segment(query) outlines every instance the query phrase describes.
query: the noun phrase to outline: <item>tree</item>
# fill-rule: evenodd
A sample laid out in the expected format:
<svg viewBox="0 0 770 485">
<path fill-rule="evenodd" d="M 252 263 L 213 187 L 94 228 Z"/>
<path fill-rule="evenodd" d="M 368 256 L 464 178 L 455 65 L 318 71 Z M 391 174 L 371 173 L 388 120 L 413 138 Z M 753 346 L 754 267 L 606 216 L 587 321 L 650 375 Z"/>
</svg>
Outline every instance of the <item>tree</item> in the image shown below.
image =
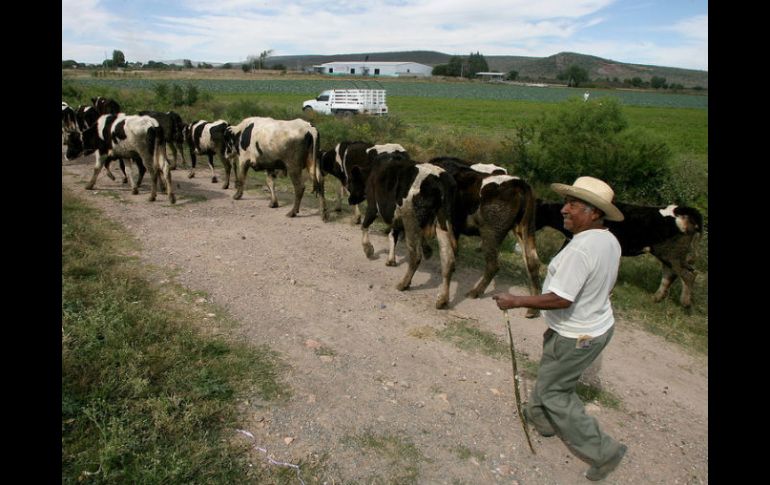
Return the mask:
<svg viewBox="0 0 770 485">
<path fill-rule="evenodd" d="M 112 67 L 125 67 L 126 63 L 125 56 L 123 52 L 119 50 L 114 50 L 112 56 Z"/>
<path fill-rule="evenodd" d="M 270 49 L 263 51 L 259 56 L 259 67 L 260 71 L 264 67 L 266 59 L 271 55 L 273 51 L 272 49 Z"/>
<path fill-rule="evenodd" d="M 515 70 L 510 70 L 507 75 L 507 79 L 512 81 L 517 79 L 519 73 Z"/>
<path fill-rule="evenodd" d="M 665 89 L 668 87 L 666 82 L 666 78 L 662 77 L 654 76 L 651 77 L 650 83 L 651 87 L 655 89 L 663 88 Z"/>
<path fill-rule="evenodd" d="M 185 59 L 184 58 L 183 63 L 184 68 L 193 68 L 193 66 L 191 60 L 187 59 Z"/>
<path fill-rule="evenodd" d="M 481 55 L 477 50 L 476 54 L 470 53 L 468 60 L 468 67 L 467 72 L 462 73 L 464 76 L 470 78 L 475 77 L 476 73 L 489 71 L 488 64 L 483 55 Z"/>
<path fill-rule="evenodd" d="M 589 80 L 588 72 L 587 70 L 576 65 L 571 65 L 568 69 L 564 71 L 557 75 L 557 79 L 562 80 L 566 80 L 569 87 L 577 87 L 581 84 Z"/>
</svg>

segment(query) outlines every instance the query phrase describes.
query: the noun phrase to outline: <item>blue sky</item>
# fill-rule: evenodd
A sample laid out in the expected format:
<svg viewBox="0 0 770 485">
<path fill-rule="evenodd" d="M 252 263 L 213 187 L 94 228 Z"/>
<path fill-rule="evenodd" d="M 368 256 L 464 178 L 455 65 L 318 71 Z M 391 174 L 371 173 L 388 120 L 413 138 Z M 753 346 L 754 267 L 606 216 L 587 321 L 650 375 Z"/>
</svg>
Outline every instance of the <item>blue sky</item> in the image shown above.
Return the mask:
<svg viewBox="0 0 770 485">
<path fill-rule="evenodd" d="M 274 55 L 331 54 L 428 50 L 461 55 L 478 52 L 485 55 L 506 55 L 544 57 L 565 51 L 581 53 L 627 63 L 708 70 L 708 0 L 702 0 L 437 0 L 105 0 L 62 0 L 62 58 L 89 63 L 100 63 L 117 49 L 122 51 L 129 62 L 137 61 L 186 59 L 213 63 L 240 62 L 271 49 Z"/>
</svg>

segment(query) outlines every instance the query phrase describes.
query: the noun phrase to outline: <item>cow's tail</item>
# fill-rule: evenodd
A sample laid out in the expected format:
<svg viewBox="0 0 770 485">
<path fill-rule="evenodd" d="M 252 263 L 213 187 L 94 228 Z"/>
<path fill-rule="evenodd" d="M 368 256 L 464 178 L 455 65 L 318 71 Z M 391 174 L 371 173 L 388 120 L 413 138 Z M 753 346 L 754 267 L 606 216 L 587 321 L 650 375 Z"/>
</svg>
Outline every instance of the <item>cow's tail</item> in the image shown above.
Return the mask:
<svg viewBox="0 0 770 485">
<path fill-rule="evenodd" d="M 457 253 L 457 241 L 452 222 L 455 209 L 457 186 L 452 176 L 447 172 L 443 172 L 439 177 L 442 183 L 440 185 L 442 192 L 442 198 L 440 210 L 437 215 L 438 223 L 443 230 L 447 231 L 451 247 L 453 252 Z"/>
<path fill-rule="evenodd" d="M 313 193 L 319 195 L 323 195 L 323 173 L 321 167 L 319 154 L 320 148 L 320 134 L 317 128 L 313 127 L 308 132 L 305 137 L 307 152 L 307 160 L 306 164 L 313 180 Z"/>
</svg>

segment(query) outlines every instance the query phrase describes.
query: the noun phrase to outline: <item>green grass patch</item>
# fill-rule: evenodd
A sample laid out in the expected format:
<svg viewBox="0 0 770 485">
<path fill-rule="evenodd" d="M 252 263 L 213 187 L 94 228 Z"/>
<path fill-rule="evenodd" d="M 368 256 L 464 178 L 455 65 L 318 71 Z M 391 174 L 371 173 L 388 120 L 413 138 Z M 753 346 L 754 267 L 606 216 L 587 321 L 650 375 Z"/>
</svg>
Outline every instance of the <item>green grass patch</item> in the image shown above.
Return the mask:
<svg viewBox="0 0 770 485">
<path fill-rule="evenodd" d="M 479 353 L 496 358 L 501 358 L 510 355 L 508 344 L 502 341 L 494 334 L 490 332 L 484 331 L 463 321 L 451 321 L 446 324 L 444 328 L 436 332 L 437 337 L 442 340 L 449 342 L 464 350 L 475 353 Z"/>
<path fill-rule="evenodd" d="M 371 430 L 367 430 L 362 433 L 355 435 L 348 435 L 342 438 L 341 442 L 346 445 L 361 450 L 365 453 L 371 454 L 382 460 L 382 466 L 376 468 L 382 472 L 377 476 L 367 477 L 365 484 L 392 484 L 396 483 L 406 485 L 419 483 L 420 467 L 420 462 L 425 459 L 419 449 L 413 444 L 409 438 L 400 435 L 390 434 L 378 434 Z"/>
<path fill-rule="evenodd" d="M 484 453 L 477 450 L 472 449 L 463 445 L 458 445 L 451 448 L 451 451 L 455 453 L 460 459 L 465 460 L 469 460 L 470 458 L 474 458 L 480 463 L 484 461 L 486 457 Z"/>
<path fill-rule="evenodd" d="M 268 347 L 252 348 L 217 337 L 205 336 L 196 327 L 201 321 L 199 313 L 176 300 L 147 279 L 148 272 L 130 253 L 139 249 L 137 242 L 91 207 L 65 190 L 62 196 L 62 483 L 73 483 L 88 479 L 104 483 L 265 483 L 272 476 L 260 467 L 247 467 L 247 446 L 234 444 L 231 433 L 238 425 L 236 398 L 257 395 L 261 400 L 278 401 L 289 396 L 291 390 L 281 381 L 282 363 Z"/>
</svg>

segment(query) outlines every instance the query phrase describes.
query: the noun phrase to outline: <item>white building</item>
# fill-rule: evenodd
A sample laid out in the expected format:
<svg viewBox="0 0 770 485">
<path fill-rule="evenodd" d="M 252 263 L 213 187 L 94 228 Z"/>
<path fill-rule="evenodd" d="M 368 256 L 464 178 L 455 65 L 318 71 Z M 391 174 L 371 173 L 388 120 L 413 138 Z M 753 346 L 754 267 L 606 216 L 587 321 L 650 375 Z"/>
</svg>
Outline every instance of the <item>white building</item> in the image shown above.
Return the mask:
<svg viewBox="0 0 770 485">
<path fill-rule="evenodd" d="M 320 73 L 330 75 L 363 76 L 410 77 L 426 77 L 431 76 L 433 67 L 413 62 L 387 62 L 365 61 L 335 61 L 313 66 L 313 70 Z"/>
</svg>

